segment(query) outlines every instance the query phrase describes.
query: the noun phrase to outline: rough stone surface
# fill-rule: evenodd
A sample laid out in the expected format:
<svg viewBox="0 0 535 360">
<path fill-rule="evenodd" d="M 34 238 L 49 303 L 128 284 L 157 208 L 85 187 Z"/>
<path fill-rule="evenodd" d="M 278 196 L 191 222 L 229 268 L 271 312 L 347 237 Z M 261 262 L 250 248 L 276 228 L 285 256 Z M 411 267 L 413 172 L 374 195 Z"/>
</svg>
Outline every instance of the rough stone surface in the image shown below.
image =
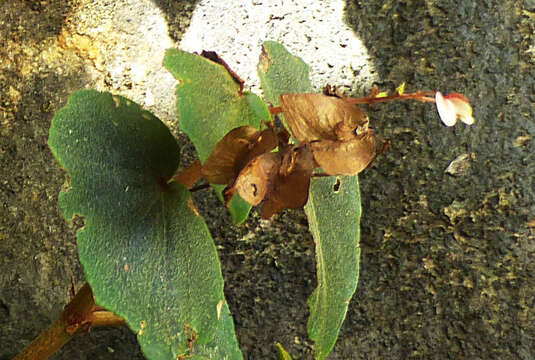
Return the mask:
<svg viewBox="0 0 535 360">
<path fill-rule="evenodd" d="M 367 51 L 360 40 L 350 28 L 342 21 L 344 4 L 342 0 L 320 1 L 296 1 L 261 0 L 246 2 L 237 0 L 227 1 L 200 1 L 193 15 L 190 26 L 183 36 L 180 47 L 187 51 L 199 52 L 206 49 L 217 51 L 254 92 L 261 93 L 256 67 L 260 55 L 262 41 L 273 40 L 282 43 L 291 53 L 300 57 L 311 66 L 311 81 L 319 91 L 326 83 L 334 81 L 343 90 L 369 88 L 371 82 L 375 80 L 375 70 L 369 59 Z"/>
<path fill-rule="evenodd" d="M 473 103 L 476 125 L 447 128 L 440 123 L 431 105 L 408 103 L 378 105 L 368 110 L 375 129 L 392 142 L 391 149 L 360 177 L 363 203 L 361 279 L 331 359 L 534 359 L 535 253 L 534 77 L 535 17 L 532 1 L 423 0 L 347 1 L 344 26 L 340 2 L 326 1 L 323 7 L 286 2 L 287 10 L 279 12 L 270 1 L 254 1 L 206 19 L 217 6 L 195 1 L 39 1 L 7 0 L 0 3 L 0 247 L 0 359 L 10 359 L 54 319 L 68 301 L 71 281 L 80 286 L 84 280 L 76 253 L 75 224 L 66 224 L 57 207 L 57 195 L 66 177 L 46 146 L 50 120 L 72 91 L 86 86 L 110 90 L 145 104 L 176 132 L 172 79 L 158 65 L 165 47 L 181 40 L 186 29 L 203 37 L 209 46 L 217 34 L 203 29 L 202 21 L 233 27 L 235 38 L 230 42 L 228 29 L 219 31 L 224 38 L 212 48 L 229 57 L 231 65 L 255 87 L 254 72 L 247 64 L 255 64 L 260 38 L 280 40 L 314 66 L 317 87 L 326 82 L 351 86 L 353 92 L 362 94 L 371 80 L 391 90 L 405 80 L 408 91 L 420 89 L 463 92 Z M 268 222 L 254 215 L 244 226 L 235 227 L 212 193 L 195 193 L 196 205 L 207 219 L 221 254 L 227 295 L 241 346 L 247 359 L 277 359 L 274 343 L 279 341 L 297 359 L 312 359 L 312 345 L 306 334 L 306 300 L 315 285 L 313 243 L 302 211 L 288 211 Z M 67 344 L 53 359 L 143 359 L 134 336 L 126 329 L 98 329 Z M 444 172 L 461 154 L 470 154 L 470 164 L 454 176 Z M 364 77 L 360 78 L 348 54 L 362 54 Z M 326 55 L 341 61 L 333 65 L 323 51 L 310 49 L 334 46 Z M 351 26 L 358 39 L 345 29 L 331 32 L 325 24 L 338 29 Z M 359 37 L 368 51 L 354 50 Z M 298 19 L 307 12 L 317 15 L 302 22 Z M 323 29 L 330 35 L 323 37 L 313 29 Z M 186 157 L 191 158 L 191 145 L 186 144 Z M 336 33 L 344 34 L 332 41 L 326 39 Z M 347 40 L 345 49 L 338 40 Z"/>
</svg>

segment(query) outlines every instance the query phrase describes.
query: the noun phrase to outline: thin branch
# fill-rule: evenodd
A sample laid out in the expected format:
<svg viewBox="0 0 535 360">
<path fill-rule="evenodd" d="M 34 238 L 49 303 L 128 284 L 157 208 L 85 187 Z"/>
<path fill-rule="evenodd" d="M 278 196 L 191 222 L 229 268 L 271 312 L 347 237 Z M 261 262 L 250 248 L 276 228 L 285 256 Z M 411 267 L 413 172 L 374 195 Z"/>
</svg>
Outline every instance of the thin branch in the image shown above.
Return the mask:
<svg viewBox="0 0 535 360">
<path fill-rule="evenodd" d="M 108 311 L 102 311 L 100 307 L 95 305 L 94 299 L 91 289 L 86 283 L 78 292 L 71 301 L 65 308 L 59 319 L 55 321 L 47 328 L 22 351 L 12 360 L 46 360 L 64 345 L 71 340 L 74 335 L 83 331 L 88 331 L 91 327 L 98 326 L 125 325 L 125 321 L 121 318 Z"/>
<path fill-rule="evenodd" d="M 345 101 L 352 104 L 372 104 L 380 102 L 384 102 L 398 100 L 413 100 L 423 102 L 435 102 L 434 96 L 436 92 L 428 92 L 418 91 L 414 93 L 401 94 L 397 93 L 392 95 L 379 97 L 375 95 L 359 98 L 344 98 Z"/>
</svg>

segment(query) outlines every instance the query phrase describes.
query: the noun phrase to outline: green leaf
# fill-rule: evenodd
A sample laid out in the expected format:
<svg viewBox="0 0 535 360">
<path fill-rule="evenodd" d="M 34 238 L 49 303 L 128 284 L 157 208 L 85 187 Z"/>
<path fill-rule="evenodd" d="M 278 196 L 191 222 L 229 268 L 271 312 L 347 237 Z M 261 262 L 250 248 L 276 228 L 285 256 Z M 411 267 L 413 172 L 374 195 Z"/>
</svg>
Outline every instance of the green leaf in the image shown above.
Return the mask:
<svg viewBox="0 0 535 360">
<path fill-rule="evenodd" d="M 259 128 L 262 122 L 272 121 L 269 110 L 259 97 L 249 92 L 239 93 L 240 86 L 223 66 L 203 57 L 179 50 L 173 49 L 167 51 L 164 61 L 166 67 L 179 82 L 177 89 L 177 104 L 180 127 L 189 137 L 195 146 L 202 164 L 215 147 L 218 141 L 226 135 L 230 130 L 243 125 L 249 125 Z M 242 223 L 248 216 L 251 206 L 236 195 L 231 202 L 229 209 L 234 223 Z M 215 188 L 220 198 L 224 186 L 216 186 Z"/>
<path fill-rule="evenodd" d="M 308 301 L 310 309 L 310 316 L 307 327 L 310 338 L 315 341 L 315 354 L 317 359 L 325 359 L 329 354 L 334 346 L 347 311 L 348 305 L 356 289 L 359 275 L 359 269 L 360 249 L 359 245 L 360 233 L 360 218 L 361 210 L 358 176 L 344 177 L 313 178 L 309 200 L 305 207 L 310 229 L 316 243 L 316 259 L 318 287 L 314 291 Z"/>
<path fill-rule="evenodd" d="M 282 44 L 272 41 L 264 42 L 258 66 L 258 72 L 266 99 L 274 106 L 279 106 L 279 95 L 286 93 L 308 93 L 314 91 L 309 78 L 310 67 L 301 59 L 289 53 Z"/>
<path fill-rule="evenodd" d="M 348 304 L 356 289 L 358 278 L 360 251 L 359 247 L 360 199 L 357 175 L 352 177 L 343 177 L 313 178 L 310 189 L 309 200 L 305 207 L 310 229 L 316 243 L 317 277 L 318 285 L 309 299 L 310 313 L 308 332 L 310 337 L 315 343 L 316 359 L 325 359 L 334 346 L 347 311 Z M 287 93 L 312 92 L 312 87 L 308 75 L 309 67 L 300 59 L 291 55 L 282 45 L 274 42 L 265 42 L 258 69 L 266 97 L 272 104 L 277 105 L 280 94 Z"/>
<path fill-rule="evenodd" d="M 125 98 L 95 91 L 82 90 L 71 95 L 67 105 L 54 116 L 48 143 L 55 157 L 70 175 L 70 189 L 61 193 L 59 201 L 65 218 L 70 219 L 76 214 L 84 218 L 85 226 L 77 233 L 79 254 L 86 277 L 92 288 L 97 303 L 125 319 L 132 330 L 136 332 L 143 351 L 149 359 L 176 359 L 179 355 L 195 353 L 202 347 L 205 354 L 217 334 L 217 341 L 225 346 L 211 347 L 210 351 L 219 353 L 221 358 L 241 359 L 230 316 L 224 312 L 218 318 L 218 308 L 226 307 L 223 292 L 223 281 L 215 246 L 205 223 L 189 206 L 190 196 L 188 189 L 177 183 L 166 184 L 179 164 L 179 147 L 166 126 L 149 112 L 143 110 L 136 104 Z"/>
</svg>

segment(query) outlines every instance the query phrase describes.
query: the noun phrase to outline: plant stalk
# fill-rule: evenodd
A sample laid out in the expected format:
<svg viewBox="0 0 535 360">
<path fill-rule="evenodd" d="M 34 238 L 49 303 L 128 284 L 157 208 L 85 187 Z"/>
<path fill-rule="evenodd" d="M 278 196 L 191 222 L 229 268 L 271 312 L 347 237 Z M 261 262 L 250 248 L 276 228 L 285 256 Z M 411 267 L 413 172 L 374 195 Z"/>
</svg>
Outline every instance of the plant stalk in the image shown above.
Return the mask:
<svg viewBox="0 0 535 360">
<path fill-rule="evenodd" d="M 60 317 L 47 328 L 22 351 L 12 360 L 45 360 L 50 357 L 77 334 L 85 330 L 86 331 L 95 326 L 125 325 L 125 321 L 111 312 L 103 310 L 95 304 L 94 298 L 90 287 L 86 282 L 66 307 Z"/>
</svg>

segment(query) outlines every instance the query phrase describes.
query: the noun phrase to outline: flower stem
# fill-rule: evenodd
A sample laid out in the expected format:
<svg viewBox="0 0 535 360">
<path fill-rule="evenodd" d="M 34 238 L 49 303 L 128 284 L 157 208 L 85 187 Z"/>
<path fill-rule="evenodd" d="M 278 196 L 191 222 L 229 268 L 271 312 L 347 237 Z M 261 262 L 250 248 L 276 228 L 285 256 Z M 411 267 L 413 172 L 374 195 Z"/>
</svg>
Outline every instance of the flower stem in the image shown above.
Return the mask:
<svg viewBox="0 0 535 360">
<path fill-rule="evenodd" d="M 414 93 L 401 94 L 397 93 L 392 95 L 379 97 L 372 95 L 366 97 L 358 98 L 344 98 L 345 101 L 352 104 L 372 104 L 380 102 L 384 102 L 398 100 L 413 100 L 423 102 L 435 102 L 435 97 L 434 99 L 435 92 L 428 92 L 418 91 Z"/>
</svg>

